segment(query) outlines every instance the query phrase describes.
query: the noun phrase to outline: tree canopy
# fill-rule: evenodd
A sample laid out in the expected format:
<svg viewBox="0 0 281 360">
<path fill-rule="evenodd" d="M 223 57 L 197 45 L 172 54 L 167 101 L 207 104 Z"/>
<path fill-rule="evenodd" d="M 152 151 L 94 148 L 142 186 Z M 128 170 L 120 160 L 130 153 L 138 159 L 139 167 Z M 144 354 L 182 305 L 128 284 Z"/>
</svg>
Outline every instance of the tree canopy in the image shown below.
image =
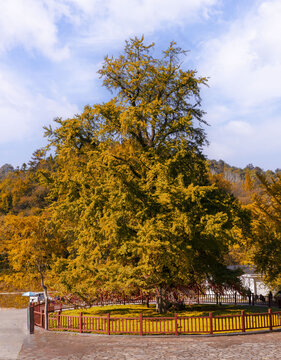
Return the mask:
<svg viewBox="0 0 281 360">
<path fill-rule="evenodd" d="M 257 174 L 258 177 L 262 185 L 261 186 L 262 192 L 255 195 L 254 200 L 255 200 L 251 207 L 253 216 L 251 244 L 253 253 L 252 257 L 258 271 L 265 276 L 265 280 L 272 286 L 280 289 L 281 279 L 280 275 L 281 269 L 281 216 L 281 176 L 277 173 L 274 177 L 268 178 L 263 174 Z"/>
<path fill-rule="evenodd" d="M 113 93 L 110 101 L 85 107 L 82 113 L 68 119 L 56 118 L 56 126 L 44 129 L 49 143 L 45 151 L 37 152 L 29 165 L 29 169 L 18 170 L 10 175 L 10 182 L 3 179 L 0 203 L 0 210 L 3 214 L 2 251 L 3 261 L 14 271 L 19 271 L 16 264 L 30 263 L 29 273 L 33 275 L 37 265 L 37 273 L 44 278 L 44 283 L 64 293 L 71 293 L 90 303 L 102 297 L 153 293 L 157 295 L 159 311 L 165 311 L 169 303 L 192 290 L 203 290 L 207 284 L 218 292 L 228 288 L 240 289 L 239 272 L 227 269 L 226 262 L 228 250 L 247 230 L 248 212 L 240 206 L 223 180 L 210 175 L 202 150 L 207 141 L 204 129 L 206 124 L 201 106 L 200 90 L 207 82 L 206 78 L 198 76 L 195 70 L 183 69 L 183 57 L 185 53 L 173 41 L 160 57 L 154 56 L 154 44 L 146 45 L 143 38 L 127 40 L 123 53 L 118 57 L 106 57 L 99 73 L 104 85 Z M 22 205 L 23 194 L 16 195 L 21 188 L 30 189 L 30 195 Z M 21 251 L 17 254 L 10 245 L 10 238 Z M 46 154 L 51 148 L 52 156 Z"/>
<path fill-rule="evenodd" d="M 232 231 L 236 227 L 243 227 L 242 211 L 232 195 L 216 184 L 210 181 L 202 148 L 206 141 L 203 114 L 200 101 L 200 87 L 206 83 L 206 78 L 198 77 L 195 70 L 183 70 L 181 63 L 184 52 L 172 42 L 160 59 L 153 56 L 153 44 L 145 45 L 144 38 L 127 40 L 123 54 L 117 58 L 106 57 L 103 66 L 99 72 L 105 86 L 114 93 L 114 97 L 108 102 L 85 107 L 83 114 L 67 120 L 57 119 L 58 127 L 46 129 L 46 135 L 49 139 L 49 146 L 54 148 L 56 156 L 56 171 L 49 174 L 49 184 L 52 198 L 58 199 L 52 204 L 53 218 L 64 228 L 68 246 L 68 256 L 57 260 L 55 268 L 64 289 L 92 300 L 103 293 L 130 293 L 155 291 L 164 302 L 173 291 L 200 288 L 207 279 L 210 285 L 219 288 L 240 286 L 236 273 L 226 268 L 224 258 L 230 243 L 236 241 Z"/>
</svg>

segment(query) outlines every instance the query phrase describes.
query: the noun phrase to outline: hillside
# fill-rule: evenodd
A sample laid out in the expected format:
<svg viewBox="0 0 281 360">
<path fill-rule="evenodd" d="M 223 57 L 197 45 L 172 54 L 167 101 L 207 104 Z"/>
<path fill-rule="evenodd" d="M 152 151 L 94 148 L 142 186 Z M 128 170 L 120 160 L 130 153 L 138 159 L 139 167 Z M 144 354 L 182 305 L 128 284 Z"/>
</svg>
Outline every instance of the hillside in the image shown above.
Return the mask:
<svg viewBox="0 0 281 360">
<path fill-rule="evenodd" d="M 41 208 L 45 206 L 46 189 L 39 185 L 37 178 L 30 175 L 38 168 L 40 161 L 30 161 L 28 168 L 25 164 L 19 169 L 14 169 L 12 165 L 6 164 L 0 166 L 0 213 L 9 213 L 7 212 L 17 213 L 23 210 L 31 209 L 33 206 Z M 256 175 L 257 173 L 261 173 L 269 179 L 281 173 L 281 169 L 276 169 L 275 172 L 268 170 L 265 171 L 259 167 L 250 164 L 243 168 L 239 168 L 228 164 L 222 160 L 207 160 L 211 175 L 216 179 L 223 180 L 227 185 L 232 193 L 244 204 L 251 202 L 251 196 L 252 192 L 259 193 L 260 189 L 260 182 Z"/>
<path fill-rule="evenodd" d="M 276 169 L 275 172 L 268 170 L 265 171 L 259 167 L 250 164 L 243 168 L 239 168 L 228 164 L 222 160 L 208 160 L 209 169 L 211 174 L 215 177 L 221 177 L 228 182 L 232 193 L 243 203 L 246 204 L 251 202 L 251 195 L 253 192 L 258 193 L 260 192 L 260 182 L 256 174 L 259 173 L 264 175 L 267 179 L 271 179 L 276 177 L 276 175 L 281 173 L 281 169 Z"/>
</svg>

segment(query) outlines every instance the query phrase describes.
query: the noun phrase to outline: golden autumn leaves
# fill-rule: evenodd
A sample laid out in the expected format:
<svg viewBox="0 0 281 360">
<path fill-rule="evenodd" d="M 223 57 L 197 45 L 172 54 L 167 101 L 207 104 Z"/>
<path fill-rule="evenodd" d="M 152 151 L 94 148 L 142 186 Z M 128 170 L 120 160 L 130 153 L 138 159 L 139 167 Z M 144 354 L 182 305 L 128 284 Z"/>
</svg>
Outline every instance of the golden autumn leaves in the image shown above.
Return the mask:
<svg viewBox="0 0 281 360">
<path fill-rule="evenodd" d="M 221 289 L 227 287 L 239 288 L 240 284 L 236 273 L 226 268 L 225 259 L 229 244 L 235 243 L 234 228 L 243 233 L 246 228 L 245 212 L 234 197 L 217 184 L 210 182 L 202 147 L 207 142 L 202 126 L 205 122 L 200 104 L 200 86 L 206 83 L 206 78 L 196 77 L 196 71 L 181 69 L 180 57 L 185 53 L 173 42 L 160 59 L 153 56 L 153 45 L 146 46 L 143 39 L 131 39 L 126 44 L 123 54 L 117 58 L 105 58 L 104 64 L 99 73 L 105 86 L 114 92 L 114 96 L 109 102 L 85 107 L 83 113 L 71 119 L 56 119 L 57 127 L 45 129 L 49 142 L 47 149 L 53 149 L 53 156 L 45 158 L 45 164 L 29 174 L 36 174 L 36 182 L 47 189 L 46 204 L 33 215 L 27 214 L 5 215 L 2 223 L 2 253 L 6 254 L 6 277 L 39 273 L 46 283 L 62 292 L 75 294 L 90 303 L 102 296 L 156 292 L 161 295 L 162 312 L 167 309 L 173 291 L 186 292 L 190 289 L 202 287 L 207 281 L 214 287 Z"/>
</svg>

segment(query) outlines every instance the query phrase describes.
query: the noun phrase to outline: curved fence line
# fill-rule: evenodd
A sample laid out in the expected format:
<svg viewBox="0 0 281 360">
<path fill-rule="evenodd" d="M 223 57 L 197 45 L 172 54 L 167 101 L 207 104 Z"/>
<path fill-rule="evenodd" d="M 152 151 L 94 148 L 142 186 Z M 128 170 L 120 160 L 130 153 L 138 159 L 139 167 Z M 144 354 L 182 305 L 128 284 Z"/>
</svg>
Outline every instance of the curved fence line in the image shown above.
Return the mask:
<svg viewBox="0 0 281 360">
<path fill-rule="evenodd" d="M 266 329 L 271 330 L 275 328 L 281 327 L 281 312 L 272 312 L 270 308 L 267 313 L 247 314 L 243 311 L 239 314 L 235 315 L 213 316 L 212 312 L 207 316 L 192 317 L 175 315 L 174 317 L 143 317 L 141 313 L 139 317 L 110 317 L 110 313 L 105 317 L 83 315 L 81 312 L 80 315 L 65 315 L 60 312 L 49 314 L 48 319 L 49 330 L 78 332 L 82 333 L 111 334 L 146 335 L 160 335 L 201 334 L 208 334 L 232 332 L 245 332 L 251 330 L 262 330 Z M 43 315 L 38 321 L 38 327 L 43 323 Z"/>
</svg>

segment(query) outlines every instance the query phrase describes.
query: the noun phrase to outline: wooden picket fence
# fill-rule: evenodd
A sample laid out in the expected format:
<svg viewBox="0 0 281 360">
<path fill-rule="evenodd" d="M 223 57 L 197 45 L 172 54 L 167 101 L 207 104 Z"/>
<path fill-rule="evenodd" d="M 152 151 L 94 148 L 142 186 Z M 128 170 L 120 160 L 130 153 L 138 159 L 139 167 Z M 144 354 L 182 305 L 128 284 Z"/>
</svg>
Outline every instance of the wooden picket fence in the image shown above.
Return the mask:
<svg viewBox="0 0 281 360">
<path fill-rule="evenodd" d="M 44 328 L 45 316 L 45 304 L 43 303 L 33 304 L 34 312 L 34 325 L 39 327 Z M 55 304 L 49 303 L 48 306 L 48 313 L 54 312 L 56 310 L 61 309 Z"/>
<path fill-rule="evenodd" d="M 139 317 L 110 317 L 110 313 L 105 317 L 83 315 L 83 312 L 78 315 L 65 315 L 60 312 L 49 314 L 48 321 L 49 330 L 78 332 L 82 333 L 111 334 L 151 335 L 163 335 L 196 334 L 209 334 L 231 332 L 245 332 L 251 330 L 262 330 L 266 329 L 271 330 L 275 328 L 281 327 L 281 312 L 272 312 L 270 308 L 267 313 L 247 314 L 241 310 L 241 314 L 233 315 L 215 316 L 211 313 L 207 316 L 191 317 L 174 315 L 174 317 L 143 317 L 141 313 Z M 38 326 L 43 325 L 43 316 L 38 322 Z"/>
</svg>

